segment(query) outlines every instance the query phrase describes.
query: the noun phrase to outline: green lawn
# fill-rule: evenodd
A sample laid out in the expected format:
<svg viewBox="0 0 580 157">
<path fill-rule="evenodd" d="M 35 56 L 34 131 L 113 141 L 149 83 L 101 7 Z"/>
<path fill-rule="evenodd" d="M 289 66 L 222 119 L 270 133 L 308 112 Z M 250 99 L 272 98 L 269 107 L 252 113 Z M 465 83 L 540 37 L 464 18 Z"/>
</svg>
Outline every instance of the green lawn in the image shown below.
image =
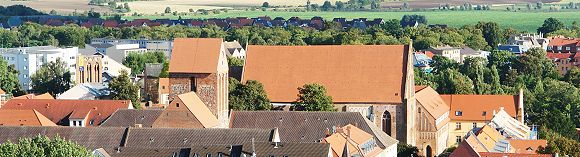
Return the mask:
<svg viewBox="0 0 580 157">
<path fill-rule="evenodd" d="M 310 18 L 314 16 L 320 16 L 328 20 L 337 17 L 351 18 L 366 18 L 401 19 L 402 15 L 411 14 L 418 14 L 426 16 L 429 24 L 445 24 L 456 27 L 462 26 L 468 24 L 475 24 L 480 21 L 493 21 L 497 22 L 503 27 L 511 27 L 523 31 L 535 32 L 538 27 L 541 26 L 544 20 L 550 17 L 554 17 L 559 19 L 567 25 L 571 25 L 573 21 L 580 21 L 580 12 L 523 12 L 491 11 L 440 11 L 418 12 L 289 12 L 257 11 L 230 11 L 226 13 L 205 15 L 194 15 L 182 16 L 182 18 L 214 18 L 237 17 L 255 17 L 262 16 L 279 17 L 277 16 L 288 18 L 293 16 L 297 16 L 303 18 Z M 153 19 L 164 18 L 169 18 L 176 19 L 176 16 L 143 16 L 137 17 L 127 16 L 126 19 L 145 18 Z"/>
</svg>

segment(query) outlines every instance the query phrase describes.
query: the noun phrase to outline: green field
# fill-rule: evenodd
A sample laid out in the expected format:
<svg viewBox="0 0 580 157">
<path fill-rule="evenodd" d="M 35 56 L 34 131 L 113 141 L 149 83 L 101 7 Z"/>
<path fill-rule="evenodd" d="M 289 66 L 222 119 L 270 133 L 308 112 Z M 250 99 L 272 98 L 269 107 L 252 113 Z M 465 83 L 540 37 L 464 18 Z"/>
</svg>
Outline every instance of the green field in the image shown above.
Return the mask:
<svg viewBox="0 0 580 157">
<path fill-rule="evenodd" d="M 496 11 L 440 11 L 418 12 L 285 12 L 263 11 L 230 11 L 226 13 L 205 15 L 192 15 L 182 16 L 182 18 L 215 18 L 238 17 L 255 17 L 262 16 L 279 17 L 277 16 L 288 18 L 294 16 L 305 18 L 310 18 L 314 16 L 320 16 L 328 20 L 334 18 L 338 17 L 351 18 L 369 18 L 400 19 L 403 15 L 410 14 L 417 14 L 426 16 L 429 24 L 446 24 L 450 26 L 459 27 L 468 24 L 475 24 L 480 21 L 492 21 L 497 22 L 503 27 L 510 27 L 522 31 L 535 32 L 538 27 L 541 26 L 544 20 L 550 17 L 555 17 L 562 21 L 567 25 L 571 25 L 573 21 L 580 21 L 580 12 L 565 11 L 559 12 L 518 12 Z M 153 19 L 167 18 L 176 19 L 176 16 L 139 16 L 135 17 L 131 16 L 125 16 L 126 19 L 146 18 Z"/>
</svg>

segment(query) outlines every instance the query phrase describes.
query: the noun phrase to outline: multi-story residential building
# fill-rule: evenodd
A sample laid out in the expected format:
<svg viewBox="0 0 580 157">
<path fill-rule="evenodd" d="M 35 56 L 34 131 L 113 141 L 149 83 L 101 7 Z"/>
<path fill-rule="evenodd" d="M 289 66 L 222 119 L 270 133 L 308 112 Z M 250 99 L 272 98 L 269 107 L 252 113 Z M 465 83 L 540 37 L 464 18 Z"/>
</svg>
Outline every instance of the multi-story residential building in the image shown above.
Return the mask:
<svg viewBox="0 0 580 157">
<path fill-rule="evenodd" d="M 449 128 L 448 123 L 450 121 L 449 116 L 449 110 L 450 108 L 435 90 L 428 86 L 415 86 L 416 92 L 415 96 L 417 101 L 417 113 L 415 119 L 418 132 L 416 145 L 419 150 L 420 155 L 431 157 L 442 153 L 447 147 L 447 143 L 449 132 L 448 133 Z"/>
<path fill-rule="evenodd" d="M 431 52 L 435 55 L 439 55 L 448 58 L 457 62 L 462 62 L 461 57 L 461 48 L 452 47 L 448 46 L 437 46 L 439 47 L 434 47 L 427 50 Z"/>
<path fill-rule="evenodd" d="M 0 49 L 0 55 L 7 61 L 9 65 L 13 65 L 19 72 L 18 78 L 20 83 L 25 90 L 31 90 L 30 82 L 31 82 L 30 76 L 32 75 L 43 65 L 50 62 L 56 62 L 57 59 L 59 59 L 65 63 L 67 67 L 71 74 L 71 79 L 75 79 L 75 69 L 76 57 L 79 51 L 78 47 L 70 47 L 62 48 L 51 46 L 38 46 L 34 47 L 6 48 Z"/>
<path fill-rule="evenodd" d="M 129 54 L 132 53 L 137 53 L 141 54 L 147 52 L 147 50 L 143 48 L 139 48 L 139 44 L 122 44 L 116 43 L 112 44 L 108 43 L 102 43 L 98 44 L 86 44 L 84 49 L 79 50 L 80 54 L 85 55 L 91 55 L 100 54 L 105 55 L 109 57 L 119 63 L 122 63 L 124 58 Z"/>
<path fill-rule="evenodd" d="M 173 48 L 173 41 L 163 40 L 159 40 L 137 39 L 119 39 L 97 38 L 93 38 L 95 39 L 91 39 L 91 44 L 100 44 L 104 43 L 113 44 L 138 44 L 139 48 L 143 48 L 150 52 L 158 51 L 160 52 L 164 52 L 167 58 L 171 57 L 171 53 Z"/>
<path fill-rule="evenodd" d="M 381 150 L 376 141 L 372 135 L 362 130 L 351 124 L 349 124 L 343 127 L 339 127 L 336 129 L 332 129 L 333 133 L 324 139 L 321 143 L 329 143 L 331 146 L 332 152 L 335 157 L 346 155 L 349 156 L 363 156 L 370 157 L 379 156 Z"/>
<path fill-rule="evenodd" d="M 572 38 L 566 37 L 559 36 L 549 39 L 551 40 L 546 50 L 549 52 L 560 53 L 573 53 L 580 52 L 580 38 Z"/>
<path fill-rule="evenodd" d="M 576 67 L 580 68 L 580 53 L 557 53 L 547 52 L 547 57 L 551 59 L 556 66 L 556 68 L 561 75 L 563 75 L 567 74 L 569 70 L 570 70 L 574 67 Z"/>
<path fill-rule="evenodd" d="M 297 98 L 298 88 L 311 83 L 317 83 L 322 85 L 326 88 L 328 93 L 333 99 L 333 104 L 338 111 L 359 112 L 383 130 L 387 134 L 405 143 L 414 145 L 416 140 L 415 117 L 416 112 L 414 90 L 413 59 L 412 45 L 328 45 L 306 46 L 271 46 L 249 45 L 245 64 L 242 76 L 242 81 L 255 80 L 262 83 L 270 101 L 277 108 L 288 109 Z"/>
<path fill-rule="evenodd" d="M 105 55 L 99 54 L 97 55 L 78 55 L 76 62 L 76 68 L 75 70 L 77 74 L 76 77 L 76 83 L 101 83 L 105 81 L 103 78 L 104 74 L 115 77 L 120 75 L 121 71 L 127 71 L 130 75 L 131 69 Z"/>
<path fill-rule="evenodd" d="M 469 132 L 475 132 L 485 125 L 489 123 L 496 112 L 503 110 L 512 117 L 523 123 L 524 107 L 523 96 L 523 92 L 521 89 L 519 95 L 440 95 L 446 103 L 450 105 L 450 122 L 448 123 L 449 127 L 449 136 L 447 144 L 449 146 L 456 146 L 463 140 Z"/>
<path fill-rule="evenodd" d="M 219 38 L 179 38 L 174 40 L 174 48 L 170 62 L 169 69 L 169 99 L 173 100 L 177 95 L 194 91 L 210 110 L 214 116 L 218 117 L 219 123 L 219 127 L 228 127 L 228 114 L 229 110 L 228 103 L 228 66 L 226 54 L 227 53 L 223 43 L 223 39 Z"/>
</svg>

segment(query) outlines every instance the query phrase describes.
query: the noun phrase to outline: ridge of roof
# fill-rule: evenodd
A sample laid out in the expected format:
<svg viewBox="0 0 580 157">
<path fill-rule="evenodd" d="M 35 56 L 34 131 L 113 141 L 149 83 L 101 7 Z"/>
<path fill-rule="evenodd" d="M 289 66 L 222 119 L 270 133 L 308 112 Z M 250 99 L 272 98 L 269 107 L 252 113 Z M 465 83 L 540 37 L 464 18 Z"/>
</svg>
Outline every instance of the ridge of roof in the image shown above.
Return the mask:
<svg viewBox="0 0 580 157">
<path fill-rule="evenodd" d="M 173 73 L 216 73 L 217 71 L 219 58 L 223 47 L 223 38 L 174 38 L 174 44 L 168 72 Z"/>
<path fill-rule="evenodd" d="M 181 94 L 177 96 L 184 104 L 187 108 L 205 128 L 211 128 L 217 126 L 219 122 L 215 115 L 212 114 L 212 113 L 206 105 L 201 100 L 197 95 L 195 92 L 190 92 L 182 94 Z"/>
</svg>

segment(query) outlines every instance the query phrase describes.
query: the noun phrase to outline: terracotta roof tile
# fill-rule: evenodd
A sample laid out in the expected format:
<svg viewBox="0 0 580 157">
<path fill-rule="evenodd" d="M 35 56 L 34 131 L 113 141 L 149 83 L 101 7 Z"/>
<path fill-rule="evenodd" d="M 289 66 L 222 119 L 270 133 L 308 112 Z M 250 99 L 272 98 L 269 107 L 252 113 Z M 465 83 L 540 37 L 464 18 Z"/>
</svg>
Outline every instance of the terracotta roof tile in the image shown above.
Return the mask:
<svg viewBox="0 0 580 157">
<path fill-rule="evenodd" d="M 536 152 L 539 146 L 544 147 L 548 146 L 547 145 L 547 141 L 545 140 L 524 140 L 510 139 L 508 140 L 513 149 L 515 149 L 515 153 L 528 154 L 536 154 Z"/>
<path fill-rule="evenodd" d="M 548 46 L 556 46 L 573 45 L 577 45 L 575 44 L 580 43 L 580 38 L 551 38 L 549 43 Z"/>
<path fill-rule="evenodd" d="M 169 73 L 216 73 L 217 71 L 220 52 L 223 50 L 223 45 L 222 43 L 223 39 L 219 38 L 178 38 L 174 40 L 174 44 L 170 63 L 169 68 Z"/>
<path fill-rule="evenodd" d="M 244 82 L 248 80 L 256 80 L 262 83 L 269 98 L 272 102 L 292 102 L 296 100 L 298 92 L 297 88 L 309 83 L 318 83 L 325 86 L 329 95 L 333 97 L 333 101 L 339 103 L 344 102 L 401 103 L 403 98 L 405 61 L 409 48 L 405 45 L 334 45 L 312 46 L 264 46 L 250 45 L 247 49 L 247 57 L 242 78 Z"/>
<path fill-rule="evenodd" d="M 546 54 L 548 58 L 553 59 L 566 59 L 573 58 L 574 54 L 575 53 L 557 53 L 547 52 L 547 54 Z"/>
<path fill-rule="evenodd" d="M 29 94 L 16 97 L 12 98 L 13 99 L 54 99 L 54 97 L 52 97 L 49 93 L 45 93 L 43 94 L 37 95 L 33 94 Z"/>
<path fill-rule="evenodd" d="M 472 141 L 473 137 L 471 136 L 464 140 L 459 144 L 459 146 L 448 156 L 451 157 L 480 157 L 479 154 L 473 147 L 467 139 L 470 139 L 470 137 Z"/>
<path fill-rule="evenodd" d="M 415 95 L 417 102 L 419 102 L 428 113 L 436 119 L 442 116 L 449 111 L 450 108 L 437 92 L 433 89 L 431 87 L 427 86 L 428 87 L 425 87 L 421 90 L 417 91 Z M 445 123 L 441 123 L 441 125 L 436 127 L 440 128 L 445 125 Z"/>
<path fill-rule="evenodd" d="M 512 153 L 502 153 L 482 152 L 480 153 L 481 157 L 552 157 L 552 155 L 550 154 L 530 154 Z"/>
<path fill-rule="evenodd" d="M 210 128 L 214 127 L 218 125 L 218 119 L 212 113 L 209 109 L 201 100 L 197 95 L 195 92 L 191 92 L 187 93 L 181 94 L 177 96 L 184 104 L 187 108 L 192 114 L 204 127 L 205 128 Z"/>
<path fill-rule="evenodd" d="M 105 121 L 99 126 L 104 127 L 132 127 L 136 125 L 134 124 L 141 124 L 143 128 L 144 127 L 152 127 L 152 126 L 154 122 L 160 115 L 163 111 L 164 110 L 154 109 L 145 110 L 129 109 L 120 109 L 115 112 Z"/>
<path fill-rule="evenodd" d="M 68 125 L 68 120 L 69 116 L 76 110 L 90 110 L 92 116 L 89 117 L 90 120 L 94 121 L 93 126 L 97 126 L 114 112 L 118 109 L 123 108 L 127 108 L 132 107 L 130 101 L 126 100 L 67 100 L 33 99 L 12 99 L 2 106 L 1 110 L 31 110 L 33 109 L 41 113 L 49 119 L 55 123 L 59 125 Z M 81 111 L 77 113 L 82 114 Z"/>
<path fill-rule="evenodd" d="M 450 120 L 477 120 L 482 121 L 487 120 L 491 120 L 493 115 L 493 111 L 499 111 L 502 106 L 511 117 L 516 117 L 516 110 L 518 102 L 518 95 L 441 95 L 441 97 L 446 103 L 450 105 Z M 462 111 L 462 116 L 456 116 L 455 111 Z"/>
<path fill-rule="evenodd" d="M 1 88 L 0 90 L 0 94 L 5 94 L 5 90 L 4 92 Z"/>
<path fill-rule="evenodd" d="M 34 110 L 0 110 L 0 126 L 56 126 L 56 124 L 55 124 L 47 118 L 41 114 Z"/>
</svg>

